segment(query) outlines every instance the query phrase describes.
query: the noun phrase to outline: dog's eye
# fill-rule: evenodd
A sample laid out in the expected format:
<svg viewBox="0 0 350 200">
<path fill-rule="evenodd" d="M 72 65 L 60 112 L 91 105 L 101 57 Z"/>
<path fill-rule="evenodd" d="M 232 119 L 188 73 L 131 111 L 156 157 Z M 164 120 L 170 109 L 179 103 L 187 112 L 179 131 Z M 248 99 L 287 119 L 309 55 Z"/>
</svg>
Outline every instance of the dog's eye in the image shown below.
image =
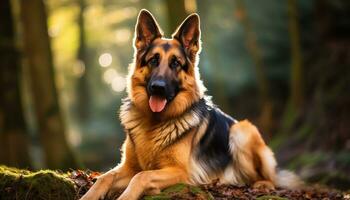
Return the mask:
<svg viewBox="0 0 350 200">
<path fill-rule="evenodd" d="M 151 67 L 157 67 L 159 64 L 159 54 L 156 54 L 156 55 L 152 57 L 149 61 L 150 62 L 148 62 Z"/>
<path fill-rule="evenodd" d="M 176 59 L 172 59 L 171 63 L 170 64 L 170 68 L 175 69 L 179 67 L 180 66 L 181 66 L 180 62 Z"/>
</svg>

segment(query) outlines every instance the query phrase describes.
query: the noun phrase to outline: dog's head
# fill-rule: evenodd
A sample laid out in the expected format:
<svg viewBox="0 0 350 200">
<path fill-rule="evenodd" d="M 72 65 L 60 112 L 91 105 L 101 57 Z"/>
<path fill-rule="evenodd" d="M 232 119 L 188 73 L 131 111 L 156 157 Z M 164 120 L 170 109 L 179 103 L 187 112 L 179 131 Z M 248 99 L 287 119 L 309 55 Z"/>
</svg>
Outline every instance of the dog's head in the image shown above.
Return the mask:
<svg viewBox="0 0 350 200">
<path fill-rule="evenodd" d="M 205 89 L 199 79 L 199 75 L 197 67 L 198 55 L 201 49 L 200 32 L 200 22 L 199 17 L 196 13 L 188 16 L 172 35 L 171 39 L 164 38 L 161 30 L 150 12 L 146 10 L 141 10 L 139 14 L 135 30 L 134 45 L 135 55 L 134 62 L 129 70 L 129 79 L 128 90 L 129 96 L 136 107 L 145 113 L 166 118 L 178 116 L 202 97 Z"/>
</svg>

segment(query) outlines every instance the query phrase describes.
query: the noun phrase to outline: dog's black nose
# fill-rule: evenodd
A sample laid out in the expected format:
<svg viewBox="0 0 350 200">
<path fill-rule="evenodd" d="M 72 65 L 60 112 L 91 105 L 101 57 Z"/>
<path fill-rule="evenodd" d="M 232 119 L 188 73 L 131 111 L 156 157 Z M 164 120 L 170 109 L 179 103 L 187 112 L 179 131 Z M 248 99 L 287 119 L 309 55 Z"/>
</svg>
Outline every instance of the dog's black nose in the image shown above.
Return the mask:
<svg viewBox="0 0 350 200">
<path fill-rule="evenodd" d="M 152 94 L 164 96 L 166 92 L 166 82 L 163 80 L 154 80 L 151 84 L 151 88 L 150 86 L 151 92 Z"/>
</svg>

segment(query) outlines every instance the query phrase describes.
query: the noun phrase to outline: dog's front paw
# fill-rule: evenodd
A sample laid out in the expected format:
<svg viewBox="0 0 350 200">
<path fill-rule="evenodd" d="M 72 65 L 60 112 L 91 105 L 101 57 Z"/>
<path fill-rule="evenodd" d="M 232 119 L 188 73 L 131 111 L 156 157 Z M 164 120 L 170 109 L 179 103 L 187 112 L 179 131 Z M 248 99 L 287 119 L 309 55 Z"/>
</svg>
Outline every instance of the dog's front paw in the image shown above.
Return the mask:
<svg viewBox="0 0 350 200">
<path fill-rule="evenodd" d="M 116 199 L 118 200 L 130 200 L 130 198 L 125 196 L 121 196 Z"/>
<path fill-rule="evenodd" d="M 125 193 L 125 192 L 121 194 L 117 199 L 118 200 L 137 200 L 139 199 L 139 195 L 135 195 L 135 193 Z"/>
<path fill-rule="evenodd" d="M 104 199 L 104 196 L 97 196 L 90 193 L 88 193 L 86 194 L 79 199 L 82 200 L 97 200 Z"/>
<path fill-rule="evenodd" d="M 259 189 L 263 189 L 274 190 L 275 188 L 274 184 L 270 181 L 263 180 L 265 181 L 257 181 L 253 184 L 253 188 Z"/>
</svg>

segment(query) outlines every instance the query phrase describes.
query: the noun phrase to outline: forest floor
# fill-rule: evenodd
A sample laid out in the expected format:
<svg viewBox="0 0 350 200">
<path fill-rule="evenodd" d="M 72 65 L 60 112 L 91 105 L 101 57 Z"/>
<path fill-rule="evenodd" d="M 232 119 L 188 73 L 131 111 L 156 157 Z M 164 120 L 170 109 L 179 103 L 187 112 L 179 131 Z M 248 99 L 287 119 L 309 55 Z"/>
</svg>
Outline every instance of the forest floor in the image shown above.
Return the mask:
<svg viewBox="0 0 350 200">
<path fill-rule="evenodd" d="M 64 199 L 71 200 L 79 199 L 93 184 L 100 173 L 96 172 L 76 170 L 66 173 L 48 170 L 41 170 L 37 172 L 31 172 L 27 170 L 22 170 L 0 166 L 0 199 L 26 199 L 30 200 L 35 199 L 49 199 L 53 200 Z M 306 199 L 350 199 L 350 191 L 344 192 L 337 190 L 324 187 L 314 186 L 309 186 L 305 188 L 296 190 L 289 190 L 278 188 L 276 190 L 256 189 L 248 187 L 240 187 L 229 185 L 220 185 L 215 182 L 211 184 L 198 186 L 192 186 L 184 184 L 178 184 L 163 190 L 161 194 L 153 196 L 144 196 L 143 199 L 148 200 L 157 200 L 180 199 L 184 200 L 191 199 L 201 200 L 208 199 L 216 199 L 220 200 L 231 199 L 242 199 L 246 200 L 253 199 L 263 200 Z M 122 191 L 113 195 L 104 200 L 116 199 Z"/>
</svg>

